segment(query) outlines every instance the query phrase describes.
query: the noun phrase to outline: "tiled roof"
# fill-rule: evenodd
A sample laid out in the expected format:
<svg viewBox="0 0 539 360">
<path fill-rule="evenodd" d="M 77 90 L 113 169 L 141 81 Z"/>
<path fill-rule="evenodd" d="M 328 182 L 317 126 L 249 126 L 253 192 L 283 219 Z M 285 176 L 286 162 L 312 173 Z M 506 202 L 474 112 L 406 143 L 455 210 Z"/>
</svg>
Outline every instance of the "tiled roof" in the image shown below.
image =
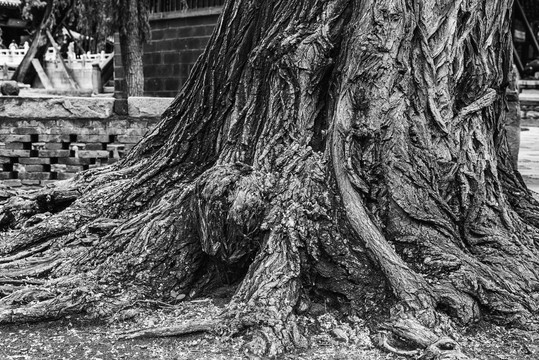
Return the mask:
<svg viewBox="0 0 539 360">
<path fill-rule="evenodd" d="M 0 6 L 5 6 L 16 7 L 20 5 L 21 4 L 21 0 L 0 0 Z"/>
</svg>

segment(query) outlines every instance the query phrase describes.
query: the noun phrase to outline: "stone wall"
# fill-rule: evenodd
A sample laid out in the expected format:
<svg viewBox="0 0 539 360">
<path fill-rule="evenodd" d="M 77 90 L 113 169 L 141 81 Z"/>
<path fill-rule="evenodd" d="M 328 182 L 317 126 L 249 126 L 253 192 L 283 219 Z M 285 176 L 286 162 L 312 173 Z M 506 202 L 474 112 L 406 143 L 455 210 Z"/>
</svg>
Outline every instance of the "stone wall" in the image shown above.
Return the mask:
<svg viewBox="0 0 539 360">
<path fill-rule="evenodd" d="M 156 124 L 158 118 L 127 118 L 111 117 L 105 119 L 101 118 L 89 119 L 50 119 L 19 119 L 1 118 L 0 123 L 0 184 L 16 187 L 23 186 L 43 186 L 53 181 L 67 179 L 75 176 L 77 172 L 91 168 L 102 166 L 116 162 L 126 154 L 142 137 L 146 132 Z"/>
<path fill-rule="evenodd" d="M 204 50 L 216 24 L 221 8 L 209 8 L 197 10 L 191 10 L 184 12 L 158 13 L 150 15 L 151 39 L 144 47 L 143 61 L 144 65 L 144 78 L 145 96 L 164 97 L 174 97 L 185 82 L 195 62 Z M 122 94 L 125 90 L 124 70 L 121 63 L 121 50 L 119 44 L 119 38 L 116 34 L 115 39 L 114 77 L 116 97 L 121 99 L 126 97 Z"/>
</svg>

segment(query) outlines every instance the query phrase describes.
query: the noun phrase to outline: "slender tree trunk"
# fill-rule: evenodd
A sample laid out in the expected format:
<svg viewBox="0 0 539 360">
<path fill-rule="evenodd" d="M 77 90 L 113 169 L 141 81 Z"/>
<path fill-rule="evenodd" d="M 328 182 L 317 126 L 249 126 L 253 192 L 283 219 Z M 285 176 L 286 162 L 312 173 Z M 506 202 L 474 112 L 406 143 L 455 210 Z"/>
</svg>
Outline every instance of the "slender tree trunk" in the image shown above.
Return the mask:
<svg viewBox="0 0 539 360">
<path fill-rule="evenodd" d="M 8 285 L 0 302 L 0 322 L 39 320 L 81 311 L 104 316 L 140 297 L 151 296 L 167 301 L 192 298 L 226 284 L 238 287 L 222 316 L 219 331 L 252 331 L 250 351 L 272 355 L 306 343 L 305 330 L 297 326 L 295 319 L 320 303 L 382 323 L 383 329 L 437 357 L 459 358 L 458 345 L 432 331 L 451 321 L 467 325 L 484 318 L 504 324 L 531 326 L 531 315 L 537 313 L 539 204 L 531 197 L 511 160 L 505 132 L 506 95 L 511 59 L 509 24 L 512 1 L 317 0 L 259 1 L 238 0 L 226 2 L 217 28 L 181 93 L 165 113 L 159 125 L 119 164 L 82 173 L 77 179 L 22 198 L 16 196 L 4 204 L 0 225 L 18 228 L 2 239 L 0 277 Z M 17 286 L 24 279 L 36 279 L 34 287 Z M 383 334 L 380 343 L 391 349 L 392 339 Z M 44 293 L 41 281 L 56 290 Z"/>
<path fill-rule="evenodd" d="M 31 71 L 32 61 L 36 56 L 43 54 L 43 47 L 47 44 L 45 32 L 48 27 L 49 26 L 53 8 L 53 0 L 47 0 L 43 14 L 43 17 L 38 28 L 36 30 L 29 48 L 20 64 L 13 75 L 13 79 L 19 82 L 30 82 L 35 75 L 35 71 Z M 29 72 L 32 72 L 31 76 L 29 76 Z M 45 40 L 45 44 L 41 43 Z"/>
<path fill-rule="evenodd" d="M 142 56 L 143 55 L 144 35 L 141 30 L 144 26 L 140 24 L 139 5 L 140 0 L 121 0 L 118 12 L 123 12 L 120 16 L 120 22 L 119 31 L 120 45 L 122 56 L 122 63 L 125 73 L 125 78 L 127 89 L 127 96 L 142 96 L 144 92 L 144 80 Z"/>
</svg>

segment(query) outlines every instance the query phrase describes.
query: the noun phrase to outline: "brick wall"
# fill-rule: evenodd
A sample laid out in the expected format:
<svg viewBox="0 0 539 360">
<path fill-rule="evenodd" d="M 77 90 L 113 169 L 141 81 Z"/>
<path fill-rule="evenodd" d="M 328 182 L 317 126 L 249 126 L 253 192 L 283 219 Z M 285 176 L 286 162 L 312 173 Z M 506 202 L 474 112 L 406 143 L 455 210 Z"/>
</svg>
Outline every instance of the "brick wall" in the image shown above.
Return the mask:
<svg viewBox="0 0 539 360">
<path fill-rule="evenodd" d="M 53 181 L 71 178 L 79 171 L 114 163 L 124 156 L 142 137 L 146 132 L 156 124 L 157 118 L 140 118 L 136 119 L 120 118 L 110 118 L 106 119 L 35 119 L 31 120 L 15 119 L 2 119 L 0 130 L 0 184 L 16 187 L 21 186 L 43 186 Z"/>
<path fill-rule="evenodd" d="M 151 32 L 151 39 L 144 47 L 144 56 L 143 54 L 145 96 L 170 97 L 176 96 L 178 91 L 185 82 L 196 60 L 203 52 L 216 24 L 221 8 L 209 8 L 182 12 L 160 13 L 152 14 L 150 18 Z M 125 98 L 121 93 L 125 90 L 124 72 L 121 63 L 121 55 L 118 36 L 115 36 L 115 57 L 114 61 L 115 73 L 115 90 L 117 98 Z"/>
</svg>

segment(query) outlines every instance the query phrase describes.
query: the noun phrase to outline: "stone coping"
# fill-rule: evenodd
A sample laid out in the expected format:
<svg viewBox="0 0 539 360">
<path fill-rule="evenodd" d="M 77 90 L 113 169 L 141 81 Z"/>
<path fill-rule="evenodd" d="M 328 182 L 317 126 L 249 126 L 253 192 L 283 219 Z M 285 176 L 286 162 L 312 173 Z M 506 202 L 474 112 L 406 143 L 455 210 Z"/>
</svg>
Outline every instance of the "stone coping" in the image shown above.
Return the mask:
<svg viewBox="0 0 539 360">
<path fill-rule="evenodd" d="M 523 92 L 519 94 L 519 99 L 522 105 L 535 105 L 539 106 L 539 92 L 535 93 L 529 92 Z"/>
<path fill-rule="evenodd" d="M 204 16 L 217 15 L 223 11 L 221 6 L 206 8 L 183 11 L 163 12 L 153 13 L 148 16 L 150 21 L 156 20 L 169 19 L 184 18 Z"/>
<path fill-rule="evenodd" d="M 163 112 L 168 108 L 174 99 L 175 98 L 169 97 L 128 97 L 128 115 L 131 117 L 150 117 L 155 116 L 160 117 Z"/>
<path fill-rule="evenodd" d="M 101 97 L 103 96 L 89 97 L 51 96 L 40 95 L 38 96 L 0 96 L 0 118 L 40 118 L 47 119 L 62 118 L 93 119 L 100 118 L 104 119 L 116 116 L 114 112 L 114 104 L 116 100 L 112 97 Z M 127 99 L 128 109 L 128 116 L 137 118 L 140 117 L 160 117 L 163 112 L 169 107 L 174 98 L 144 97 L 131 97 Z"/>
<path fill-rule="evenodd" d="M 114 98 L 96 97 L 80 97 L 48 96 L 32 97 L 10 96 L 0 96 L 0 117 L 15 118 L 107 118 L 113 115 Z"/>
<path fill-rule="evenodd" d="M 535 80 L 519 80 L 518 83 L 519 88 L 524 89 L 539 89 L 539 79 Z"/>
</svg>

